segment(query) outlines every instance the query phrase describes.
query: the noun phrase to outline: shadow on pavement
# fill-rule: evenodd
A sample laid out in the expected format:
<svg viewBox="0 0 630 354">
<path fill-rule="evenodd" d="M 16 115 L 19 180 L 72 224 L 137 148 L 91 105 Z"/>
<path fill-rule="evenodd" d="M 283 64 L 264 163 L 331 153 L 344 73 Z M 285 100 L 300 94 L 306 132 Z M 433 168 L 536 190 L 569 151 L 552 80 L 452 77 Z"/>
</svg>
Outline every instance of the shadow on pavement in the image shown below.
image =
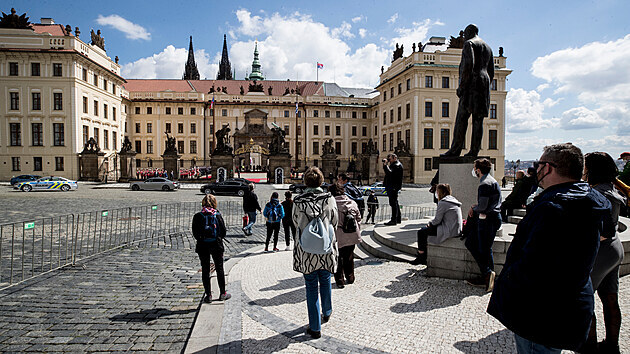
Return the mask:
<svg viewBox="0 0 630 354">
<path fill-rule="evenodd" d="M 262 340 L 250 339 L 244 339 L 241 341 L 234 341 L 220 345 L 216 345 L 194 352 L 194 354 L 217 353 L 230 353 L 241 352 L 241 348 L 245 351 L 255 349 L 257 353 L 272 353 L 280 351 L 287 348 L 291 344 L 295 342 L 307 342 L 312 338 L 304 334 L 304 328 L 297 328 L 294 330 L 280 333 Z M 259 351 L 264 347 L 264 351 Z"/>
<path fill-rule="evenodd" d="M 192 313 L 197 311 L 197 308 L 194 308 L 182 310 L 176 310 L 174 311 L 163 308 L 157 308 L 153 309 L 148 309 L 139 311 L 116 315 L 109 318 L 111 321 L 134 322 L 148 322 L 162 317 L 175 315 Z"/>
<path fill-rule="evenodd" d="M 268 287 L 262 288 L 259 290 L 262 291 L 286 290 L 300 287 L 304 287 L 304 284 L 303 277 L 296 277 L 294 278 L 286 279 L 282 279 L 276 284 Z"/>
<path fill-rule="evenodd" d="M 475 342 L 471 341 L 462 341 L 454 343 L 454 347 L 464 353 L 473 353 L 492 352 L 501 348 L 506 348 L 502 343 L 509 343 L 513 342 L 513 333 L 507 329 L 502 330 L 494 333 Z M 513 343 L 513 347 L 516 352 L 516 346 Z"/>
</svg>

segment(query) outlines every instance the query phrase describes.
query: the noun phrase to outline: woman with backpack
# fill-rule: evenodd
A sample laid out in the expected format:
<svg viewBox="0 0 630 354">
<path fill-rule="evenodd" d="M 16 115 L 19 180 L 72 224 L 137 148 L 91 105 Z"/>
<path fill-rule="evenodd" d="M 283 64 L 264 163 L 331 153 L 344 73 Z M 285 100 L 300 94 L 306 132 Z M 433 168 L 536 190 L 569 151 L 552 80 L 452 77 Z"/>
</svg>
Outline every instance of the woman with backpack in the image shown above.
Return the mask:
<svg viewBox="0 0 630 354">
<path fill-rule="evenodd" d="M 298 272 L 303 273 L 306 287 L 306 298 L 309 321 L 306 334 L 316 339 L 321 337 L 321 324 L 329 321 L 332 312 L 331 289 L 331 275 L 336 271 L 338 253 L 335 234 L 338 223 L 337 205 L 333 196 L 321 188 L 324 178 L 322 172 L 316 167 L 311 167 L 304 173 L 303 177 L 306 187 L 305 192 L 295 198 L 292 218 L 298 230 L 294 243 L 293 256 L 293 269 Z M 322 307 L 320 312 L 320 293 Z"/>
<path fill-rule="evenodd" d="M 232 297 L 226 292 L 225 285 L 225 279 L 223 261 L 224 246 L 223 241 L 226 234 L 225 224 L 221 214 L 217 209 L 217 200 L 213 195 L 207 194 L 202 201 L 202 210 L 193 216 L 192 225 L 192 232 L 194 237 L 197 241 L 195 251 L 198 255 L 202 266 L 202 280 L 205 292 L 203 302 L 208 303 L 212 303 L 212 298 L 210 278 L 210 256 L 213 259 L 220 291 L 219 301 L 223 301 Z"/>
<path fill-rule="evenodd" d="M 346 194 L 344 185 L 339 184 L 330 185 L 328 190 L 335 198 L 340 222 L 335 231 L 339 253 L 337 270 L 334 275 L 336 284 L 339 289 L 344 288 L 346 283 L 351 284 L 355 282 L 354 269 L 354 259 L 353 254 L 356 244 L 361 243 L 360 228 L 361 215 L 358 205 Z"/>
<path fill-rule="evenodd" d="M 273 192 L 271 196 L 270 200 L 266 205 L 263 212 L 264 217 L 267 219 L 266 225 L 267 229 L 267 235 L 265 245 L 265 252 L 269 252 L 269 244 L 272 234 L 274 238 L 274 246 L 273 251 L 276 252 L 280 250 L 277 247 L 279 231 L 280 229 L 280 223 L 284 216 L 285 215 L 283 207 L 280 203 L 278 199 L 278 192 Z"/>
<path fill-rule="evenodd" d="M 285 200 L 281 203 L 284 210 L 285 216 L 282 220 L 284 230 L 286 246 L 286 251 L 291 250 L 290 241 L 291 238 L 295 238 L 296 232 L 296 227 L 293 221 L 292 216 L 293 206 L 292 193 L 288 190 L 285 194 Z"/>
</svg>

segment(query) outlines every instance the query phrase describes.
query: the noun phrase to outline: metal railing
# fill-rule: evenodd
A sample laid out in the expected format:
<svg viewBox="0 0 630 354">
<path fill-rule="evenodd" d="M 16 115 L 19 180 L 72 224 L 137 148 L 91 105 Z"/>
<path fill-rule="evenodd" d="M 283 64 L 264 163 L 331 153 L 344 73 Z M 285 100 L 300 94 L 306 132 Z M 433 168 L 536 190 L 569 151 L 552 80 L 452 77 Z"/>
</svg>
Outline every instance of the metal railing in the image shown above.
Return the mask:
<svg viewBox="0 0 630 354">
<path fill-rule="evenodd" d="M 172 247 L 174 243 L 190 243 L 190 238 L 182 236 L 190 234 L 192 216 L 200 210 L 200 202 L 182 202 L 177 203 L 94 211 L 0 225 L 0 290 L 42 274 L 69 265 L 73 265 L 78 261 L 116 248 L 139 243 L 161 247 Z M 243 214 L 241 201 L 220 201 L 219 206 L 227 227 L 241 229 Z M 403 218 L 415 219 L 434 215 L 435 208 L 412 206 L 401 207 Z M 381 204 L 375 215 L 375 222 L 388 221 L 392 211 L 387 204 Z"/>
</svg>

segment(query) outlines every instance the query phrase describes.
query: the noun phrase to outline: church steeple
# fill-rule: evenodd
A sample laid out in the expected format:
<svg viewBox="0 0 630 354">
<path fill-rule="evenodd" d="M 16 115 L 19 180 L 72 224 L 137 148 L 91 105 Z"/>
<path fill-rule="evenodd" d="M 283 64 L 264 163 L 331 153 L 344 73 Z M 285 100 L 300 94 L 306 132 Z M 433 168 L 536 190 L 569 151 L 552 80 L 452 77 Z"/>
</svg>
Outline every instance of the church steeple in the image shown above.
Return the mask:
<svg viewBox="0 0 630 354">
<path fill-rule="evenodd" d="M 217 80 L 233 80 L 233 78 L 230 61 L 229 61 L 227 45 L 226 36 L 224 33 L 224 38 L 222 54 L 221 60 L 219 64 L 219 71 L 217 75 Z"/>
<path fill-rule="evenodd" d="M 261 70 L 260 72 L 261 65 L 259 59 L 259 53 L 257 47 L 257 42 L 256 40 L 254 54 L 254 59 L 252 65 L 252 71 L 250 75 L 249 76 L 249 80 L 255 80 L 259 81 L 264 80 L 264 75 L 263 77 Z"/>
<path fill-rule="evenodd" d="M 194 57 L 193 45 L 192 40 L 192 36 L 190 36 L 190 40 L 188 54 L 188 59 L 185 65 L 185 71 L 183 77 L 184 80 L 199 80 L 200 77 Z"/>
</svg>

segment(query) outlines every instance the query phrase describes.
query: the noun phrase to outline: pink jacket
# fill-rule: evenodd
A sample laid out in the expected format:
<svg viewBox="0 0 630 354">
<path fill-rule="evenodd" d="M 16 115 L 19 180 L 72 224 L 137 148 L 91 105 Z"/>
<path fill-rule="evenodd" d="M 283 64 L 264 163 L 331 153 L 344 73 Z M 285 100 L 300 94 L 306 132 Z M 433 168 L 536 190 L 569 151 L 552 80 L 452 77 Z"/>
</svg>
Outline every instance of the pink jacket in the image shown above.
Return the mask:
<svg viewBox="0 0 630 354">
<path fill-rule="evenodd" d="M 335 233 L 336 235 L 338 246 L 339 248 L 358 244 L 361 242 L 360 229 L 360 224 L 361 216 L 356 202 L 352 200 L 345 194 L 340 196 L 336 196 L 335 199 L 337 206 L 339 218 L 338 217 L 339 223 Z M 343 232 L 342 227 L 346 213 L 351 213 L 357 222 L 357 231 L 352 233 L 347 233 Z"/>
</svg>

